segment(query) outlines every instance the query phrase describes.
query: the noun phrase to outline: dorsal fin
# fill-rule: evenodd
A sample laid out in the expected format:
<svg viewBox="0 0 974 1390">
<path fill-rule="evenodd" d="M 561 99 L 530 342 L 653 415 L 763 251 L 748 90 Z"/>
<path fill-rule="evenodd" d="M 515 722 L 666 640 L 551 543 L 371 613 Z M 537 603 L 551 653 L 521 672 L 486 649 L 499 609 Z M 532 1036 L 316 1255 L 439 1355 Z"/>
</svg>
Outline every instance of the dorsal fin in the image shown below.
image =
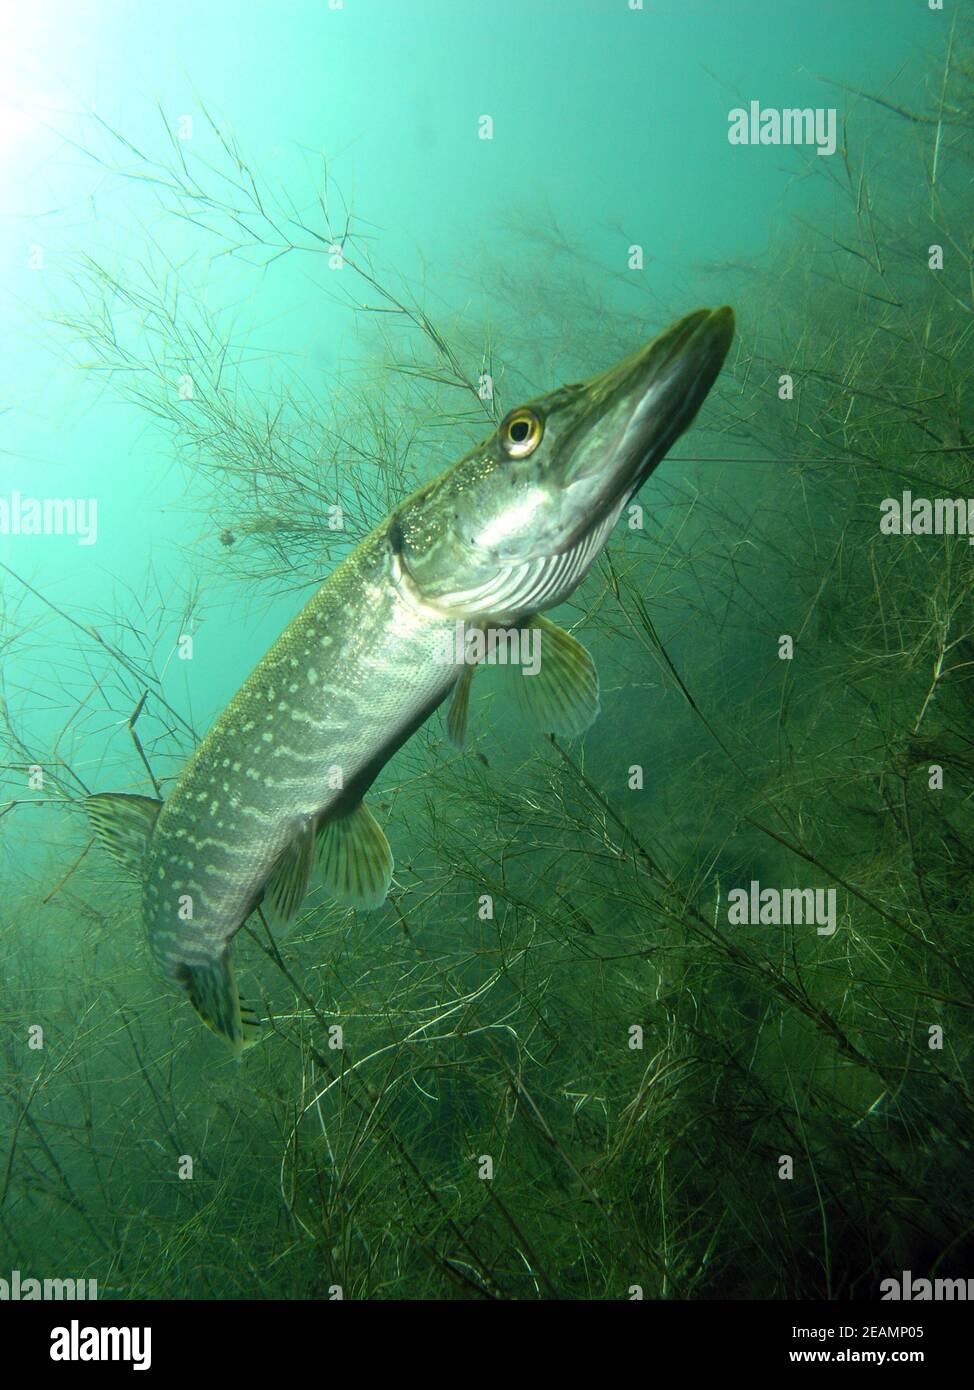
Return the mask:
<svg viewBox="0 0 974 1390">
<path fill-rule="evenodd" d="M 85 797 L 84 805 L 93 829 L 100 843 L 125 870 L 141 880 L 144 856 L 163 802 L 155 799 L 135 794 L 115 793 L 101 793 Z"/>
</svg>

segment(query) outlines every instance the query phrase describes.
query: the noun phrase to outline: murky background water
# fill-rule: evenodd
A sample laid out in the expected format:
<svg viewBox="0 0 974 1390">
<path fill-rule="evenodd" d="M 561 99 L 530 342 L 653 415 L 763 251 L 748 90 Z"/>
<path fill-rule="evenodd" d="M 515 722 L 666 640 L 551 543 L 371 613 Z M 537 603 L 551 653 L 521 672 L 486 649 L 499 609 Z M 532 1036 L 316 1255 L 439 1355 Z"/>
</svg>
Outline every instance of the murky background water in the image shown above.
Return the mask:
<svg viewBox="0 0 974 1390">
<path fill-rule="evenodd" d="M 2 797 L 0 1271 L 95 1279 L 102 1297 L 629 1297 L 875 1297 L 886 1276 L 965 1274 L 970 1247 L 972 554 L 965 535 L 882 535 L 884 498 L 969 495 L 972 263 L 968 230 L 974 32 L 922 3 L 505 3 L 347 3 L 86 8 L 38 4 L 0 20 L 0 166 L 3 172 L 0 493 L 10 518 L 25 498 L 88 503 L 89 535 L 0 533 L 5 767 Z M 698 421 L 641 492 L 641 525 L 620 525 L 600 566 L 559 615 L 597 659 L 604 712 L 583 740 L 550 743 L 520 724 L 495 671 L 476 681 L 467 751 L 455 753 L 437 714 L 385 770 L 370 798 L 398 860 L 394 893 L 378 913 L 347 913 L 314 889 L 292 931 L 274 940 L 255 923 L 234 942 L 241 985 L 265 1018 L 265 1040 L 237 1065 L 153 973 L 138 920 L 138 895 L 92 843 L 77 801 L 85 790 L 152 791 L 146 761 L 164 789 L 265 649 L 346 549 L 414 486 L 457 458 L 516 402 L 603 369 L 689 309 L 726 302 L 738 312 L 736 347 Z M 835 146 L 730 143 L 730 114 L 749 105 L 817 111 Z M 836 926 L 733 920 L 733 893 L 751 886 L 832 892 Z M 486 370 L 497 399 L 477 397 Z"/>
</svg>

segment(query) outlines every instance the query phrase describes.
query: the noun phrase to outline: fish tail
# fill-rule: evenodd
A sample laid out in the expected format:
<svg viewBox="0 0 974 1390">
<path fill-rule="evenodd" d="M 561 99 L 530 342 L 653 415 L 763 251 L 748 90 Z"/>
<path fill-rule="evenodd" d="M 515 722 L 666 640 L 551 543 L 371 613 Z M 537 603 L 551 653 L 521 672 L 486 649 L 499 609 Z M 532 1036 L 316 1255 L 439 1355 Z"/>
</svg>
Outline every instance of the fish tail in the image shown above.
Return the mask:
<svg viewBox="0 0 974 1390">
<path fill-rule="evenodd" d="M 246 1048 L 258 1041 L 260 1030 L 260 1023 L 254 1011 L 242 1001 L 236 986 L 233 969 L 228 950 L 219 955 L 192 963 L 182 962 L 173 973 L 175 979 L 185 990 L 190 1002 L 204 1023 L 216 1034 L 227 1042 L 237 1057 Z"/>
</svg>

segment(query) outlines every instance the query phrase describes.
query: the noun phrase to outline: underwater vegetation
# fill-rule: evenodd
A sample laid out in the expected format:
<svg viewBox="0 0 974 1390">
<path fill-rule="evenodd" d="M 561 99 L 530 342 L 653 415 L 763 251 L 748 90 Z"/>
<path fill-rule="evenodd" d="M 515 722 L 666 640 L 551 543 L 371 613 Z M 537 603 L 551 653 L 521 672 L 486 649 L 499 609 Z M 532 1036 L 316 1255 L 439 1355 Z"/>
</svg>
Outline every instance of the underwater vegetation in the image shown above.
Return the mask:
<svg viewBox="0 0 974 1390">
<path fill-rule="evenodd" d="M 327 1297 L 628 1298 L 874 1298 L 887 1276 L 967 1277 L 973 1252 L 974 595 L 966 536 L 880 528 L 890 499 L 967 497 L 971 490 L 974 258 L 969 228 L 974 35 L 959 25 L 926 102 L 911 109 L 855 93 L 834 159 L 814 161 L 835 199 L 830 225 L 785 229 L 763 268 L 697 267 L 690 302 L 670 303 L 596 265 L 552 219 L 516 228 L 523 256 L 481 261 L 465 314 L 437 314 L 381 264 L 381 247 L 323 176 L 305 202 L 283 200 L 214 120 L 211 162 L 195 164 L 174 143 L 151 155 L 103 127 L 98 154 L 197 235 L 207 275 L 215 247 L 239 275 L 272 276 L 279 262 L 342 260 L 341 290 L 360 323 L 364 363 L 324 400 L 295 372 L 254 360 L 214 301 L 183 293 L 165 257 L 78 266 L 79 299 L 60 312 L 66 347 L 169 433 L 196 530 L 180 574 L 127 576 L 104 613 L 53 603 L 36 579 L 2 571 L 4 771 L 0 1000 L 0 1243 L 11 1268 L 50 1262 L 54 1219 L 58 1269 L 97 1280 L 100 1297 Z M 478 674 L 461 751 L 437 714 L 382 769 L 369 800 L 397 855 L 389 901 L 367 914 L 339 904 L 315 881 L 286 934 L 253 917 L 233 942 L 238 982 L 263 1021 L 263 1040 L 236 1063 L 153 972 L 140 930 L 138 889 L 94 848 L 82 801 L 124 766 L 127 791 L 163 799 L 202 735 L 175 651 L 186 632 L 205 641 L 209 593 L 257 606 L 306 593 L 407 495 L 493 430 L 513 405 L 607 369 L 688 308 L 732 302 L 740 332 L 695 427 L 658 469 L 557 621 L 590 650 L 600 673 L 602 714 L 582 739 L 540 736 L 510 714 L 499 672 Z M 832 912 L 813 923 L 741 912 L 754 884 L 807 894 Z M 13 836 L 43 825 L 44 871 L 20 877 Z"/>
</svg>

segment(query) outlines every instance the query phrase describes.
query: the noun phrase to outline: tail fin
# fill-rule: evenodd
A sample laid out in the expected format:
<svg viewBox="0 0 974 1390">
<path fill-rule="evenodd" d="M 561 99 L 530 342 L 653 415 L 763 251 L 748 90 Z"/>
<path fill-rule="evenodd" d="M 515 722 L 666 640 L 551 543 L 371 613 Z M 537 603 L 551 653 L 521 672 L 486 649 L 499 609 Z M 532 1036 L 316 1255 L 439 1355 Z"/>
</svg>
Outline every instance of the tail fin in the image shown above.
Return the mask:
<svg viewBox="0 0 974 1390">
<path fill-rule="evenodd" d="M 175 972 L 175 977 L 185 990 L 191 1003 L 204 1023 L 215 1033 L 226 1041 L 237 1056 L 246 1048 L 257 1042 L 260 1034 L 260 1024 L 256 1013 L 242 1001 L 236 987 L 233 969 L 228 950 L 220 955 L 194 964 L 182 963 Z"/>
</svg>

